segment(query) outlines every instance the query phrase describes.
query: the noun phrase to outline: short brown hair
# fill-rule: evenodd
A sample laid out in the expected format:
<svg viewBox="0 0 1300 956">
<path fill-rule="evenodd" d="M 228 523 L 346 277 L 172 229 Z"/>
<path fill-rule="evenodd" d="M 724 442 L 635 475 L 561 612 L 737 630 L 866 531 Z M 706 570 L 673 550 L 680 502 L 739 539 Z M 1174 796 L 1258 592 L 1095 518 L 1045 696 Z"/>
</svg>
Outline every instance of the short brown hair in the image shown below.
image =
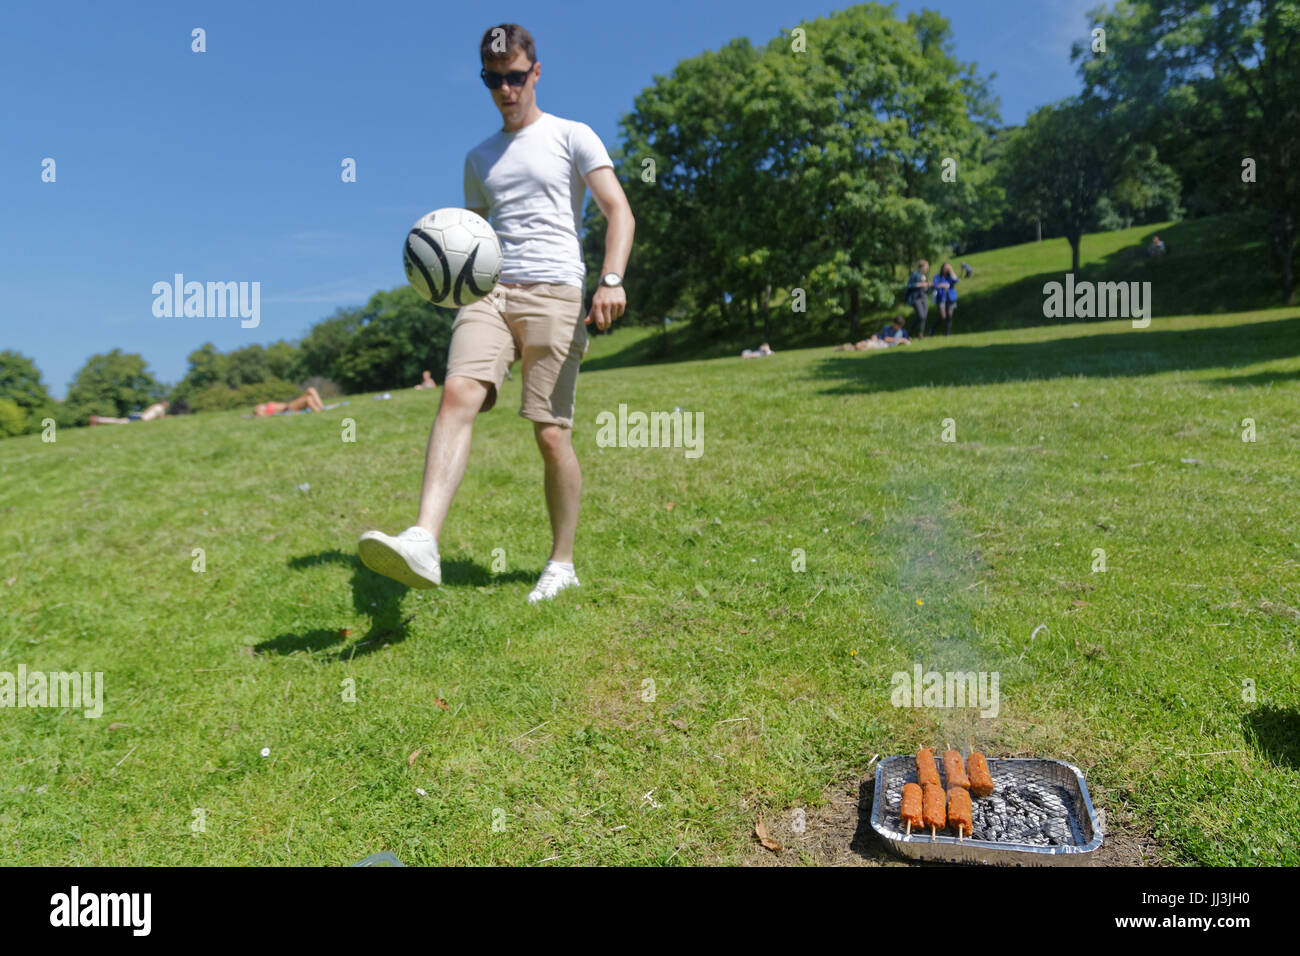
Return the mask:
<svg viewBox="0 0 1300 956">
<path fill-rule="evenodd" d="M 485 31 L 480 44 L 481 63 L 485 64 L 490 60 L 507 60 L 512 58 L 517 50 L 522 49 L 532 64 L 536 62 L 534 39 L 527 29 L 517 24 L 500 24 Z"/>
</svg>

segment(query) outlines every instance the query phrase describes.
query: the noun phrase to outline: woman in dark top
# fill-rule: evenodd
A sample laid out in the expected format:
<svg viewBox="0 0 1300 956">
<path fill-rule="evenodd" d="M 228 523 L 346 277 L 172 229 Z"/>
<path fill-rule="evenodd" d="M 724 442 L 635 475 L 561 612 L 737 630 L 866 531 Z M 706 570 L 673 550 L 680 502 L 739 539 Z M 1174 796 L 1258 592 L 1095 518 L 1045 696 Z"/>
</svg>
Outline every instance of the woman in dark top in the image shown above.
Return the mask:
<svg viewBox="0 0 1300 956">
<path fill-rule="evenodd" d="M 926 320 L 929 302 L 927 292 L 931 285 L 927 275 L 929 264 L 926 260 L 920 260 L 916 269 L 909 275 L 905 297 L 905 303 L 913 308 L 918 319 L 917 338 L 924 338 L 926 329 Z"/>
</svg>

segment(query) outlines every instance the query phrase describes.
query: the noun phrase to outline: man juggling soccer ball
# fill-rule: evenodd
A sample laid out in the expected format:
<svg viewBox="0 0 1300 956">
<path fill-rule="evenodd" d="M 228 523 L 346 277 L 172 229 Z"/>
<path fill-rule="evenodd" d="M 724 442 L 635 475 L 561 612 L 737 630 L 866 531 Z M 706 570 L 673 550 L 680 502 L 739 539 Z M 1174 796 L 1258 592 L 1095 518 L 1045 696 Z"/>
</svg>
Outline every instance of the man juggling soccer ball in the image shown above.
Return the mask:
<svg viewBox="0 0 1300 956">
<path fill-rule="evenodd" d="M 505 24 L 488 29 L 480 44 L 481 74 L 503 119 L 503 128 L 468 153 L 464 173 L 465 207 L 492 222 L 503 252 L 500 279 L 485 297 L 461 308 L 454 322 L 442 398 L 429 440 L 417 523 L 394 537 L 373 530 L 361 535 L 359 553 L 366 566 L 411 587 L 430 588 L 442 583 L 437 540 L 466 469 L 475 415 L 493 407 L 506 372 L 516 359 L 522 363 L 522 416 L 530 421 L 545 465 L 545 497 L 554 539 L 550 559 L 527 600 L 533 604 L 579 583 L 572 561 L 580 498 L 582 473 L 571 442 L 578 368 L 587 344 L 586 323 L 604 329 L 623 314 L 627 302 L 622 280 L 633 240 L 634 218 L 605 147 L 589 126 L 540 111 L 535 99 L 541 71 L 531 34 L 518 24 Z M 582 204 L 587 187 L 608 223 L 603 273 L 585 320 L 583 314 L 585 271 L 580 239 Z"/>
</svg>

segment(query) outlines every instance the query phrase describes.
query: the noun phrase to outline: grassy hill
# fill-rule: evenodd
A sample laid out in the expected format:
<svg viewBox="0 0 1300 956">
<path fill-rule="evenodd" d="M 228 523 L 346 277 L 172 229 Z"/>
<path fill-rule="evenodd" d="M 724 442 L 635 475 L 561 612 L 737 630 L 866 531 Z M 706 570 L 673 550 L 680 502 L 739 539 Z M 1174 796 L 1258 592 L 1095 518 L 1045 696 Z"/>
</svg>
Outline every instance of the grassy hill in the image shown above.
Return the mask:
<svg viewBox="0 0 1300 956">
<path fill-rule="evenodd" d="M 524 602 L 549 546 L 538 457 L 513 382 L 477 427 L 469 471 L 442 541 L 445 586 L 413 593 L 359 565 L 354 542 L 363 529 L 399 530 L 413 521 L 434 394 L 405 390 L 382 402 L 363 395 L 328 413 L 255 420 L 227 412 L 0 442 L 0 671 L 103 671 L 103 717 L 52 708 L 0 710 L 0 864 L 346 864 L 383 849 L 410 863 L 718 863 L 747 859 L 757 816 L 778 823 L 869 777 L 873 757 L 946 744 L 1068 760 L 1082 768 L 1108 824 L 1108 845 L 1151 844 L 1158 860 L 1213 864 L 1300 864 L 1299 557 L 1292 503 L 1300 499 L 1300 309 L 1162 317 L 1141 331 L 1122 321 L 974 333 L 873 354 L 786 350 L 760 362 L 729 359 L 583 372 L 574 439 L 586 475 L 577 567 L 583 587 L 545 607 Z M 913 668 L 999 673 L 999 713 L 892 707 L 892 675 Z M 597 446 L 596 415 L 619 408 L 704 413 L 704 452 Z M 971 257 L 993 298 L 1028 282 Z M 785 852 L 804 859 L 814 829 Z"/>
<path fill-rule="evenodd" d="M 1076 281 L 1152 282 L 1153 322 L 1174 315 L 1235 313 L 1278 305 L 1277 279 L 1266 268 L 1266 248 L 1259 226 L 1245 215 L 1213 217 L 1086 235 L 1082 242 L 1081 268 Z M 1063 237 L 960 256 L 935 252 L 929 256 L 935 274 L 944 261 L 950 261 L 960 277 L 963 260 L 973 266 L 974 276 L 959 283 L 959 303 L 953 326 L 953 334 L 1050 324 L 1060 321 L 1043 318 L 1044 283 L 1062 281 L 1072 262 L 1069 244 Z M 599 337 L 586 366 L 593 370 L 654 362 L 737 355 L 741 349 L 757 347 L 762 334 L 734 331 L 722 336 L 677 321 L 665 335 L 661 329 L 626 327 L 607 337 Z M 847 329 L 826 333 L 821 324 L 791 313 L 787 301 L 779 295 L 773 305 L 777 315 L 771 340 L 775 348 L 806 347 L 845 340 Z M 904 311 L 915 333 L 912 311 L 901 306 L 872 313 L 862 322 L 866 335 L 879 330 L 893 315 Z M 1169 255 L 1154 260 L 1144 253 L 1153 235 L 1159 235 L 1169 247 Z M 933 333 L 938 314 L 932 306 L 927 327 Z M 900 274 L 900 291 L 906 279 Z"/>
</svg>

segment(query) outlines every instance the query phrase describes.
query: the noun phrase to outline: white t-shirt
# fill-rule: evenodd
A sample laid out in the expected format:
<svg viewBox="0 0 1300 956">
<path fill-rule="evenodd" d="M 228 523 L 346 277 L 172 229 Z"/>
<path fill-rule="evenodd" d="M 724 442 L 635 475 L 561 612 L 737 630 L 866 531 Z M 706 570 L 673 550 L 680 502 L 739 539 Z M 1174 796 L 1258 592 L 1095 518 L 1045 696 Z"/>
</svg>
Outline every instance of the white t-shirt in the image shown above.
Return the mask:
<svg viewBox="0 0 1300 956">
<path fill-rule="evenodd" d="M 582 207 L 586 189 L 584 176 L 597 168 L 614 165 L 600 139 L 588 125 L 543 113 L 539 119 L 515 132 L 499 131 L 467 153 L 464 176 L 465 207 L 489 209 L 489 219 L 501 242 L 503 251 L 501 282 L 566 284 L 584 287 L 586 271 L 580 243 Z"/>
</svg>

